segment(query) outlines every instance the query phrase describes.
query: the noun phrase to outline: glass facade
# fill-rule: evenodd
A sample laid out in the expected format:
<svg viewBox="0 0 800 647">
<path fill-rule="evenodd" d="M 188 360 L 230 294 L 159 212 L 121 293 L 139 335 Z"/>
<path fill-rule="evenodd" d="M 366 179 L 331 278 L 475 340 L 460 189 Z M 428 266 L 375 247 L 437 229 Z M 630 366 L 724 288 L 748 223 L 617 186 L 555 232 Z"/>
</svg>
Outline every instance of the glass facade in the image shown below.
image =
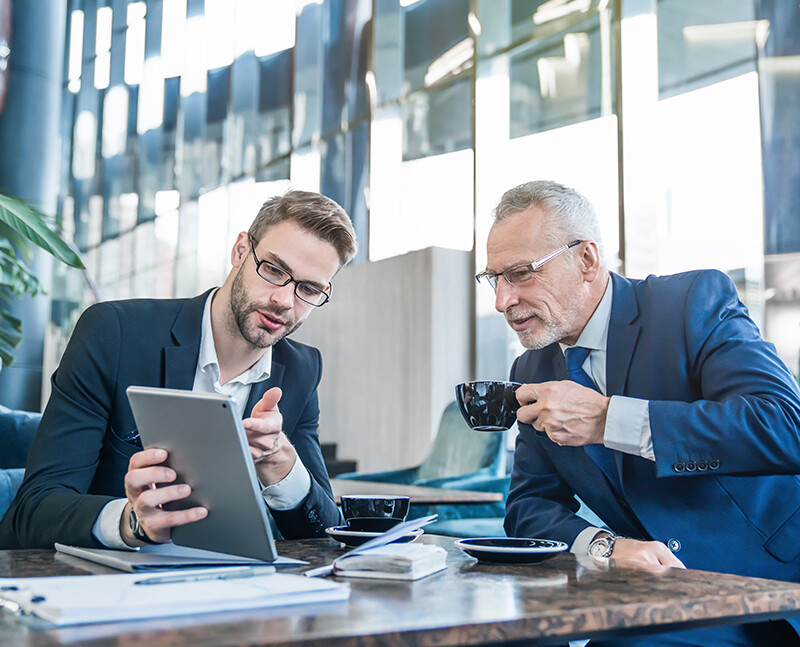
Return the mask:
<svg viewBox="0 0 800 647">
<path fill-rule="evenodd" d="M 248 224 L 263 199 L 292 187 L 323 192 L 345 206 L 361 240 L 358 262 L 371 262 L 433 245 L 472 251 L 476 270 L 483 270 L 491 210 L 505 189 L 531 179 L 553 179 L 573 186 L 593 200 L 602 224 L 606 259 L 612 269 L 634 276 L 713 266 L 732 274 L 756 320 L 771 333 L 790 366 L 797 367 L 796 320 L 790 337 L 768 323 L 771 305 L 780 304 L 782 322 L 799 298 L 786 285 L 790 271 L 765 271 L 800 257 L 800 120 L 793 118 L 800 109 L 800 9 L 793 3 L 759 0 L 415 0 L 70 0 L 64 78 L 61 218 L 86 260 L 102 300 L 135 296 L 188 296 L 225 279 L 230 241 Z M 475 291 L 475 376 L 504 377 L 519 346 L 493 305 L 492 293 Z M 53 321 L 66 334 L 92 296 L 70 271 L 58 268 Z"/>
</svg>

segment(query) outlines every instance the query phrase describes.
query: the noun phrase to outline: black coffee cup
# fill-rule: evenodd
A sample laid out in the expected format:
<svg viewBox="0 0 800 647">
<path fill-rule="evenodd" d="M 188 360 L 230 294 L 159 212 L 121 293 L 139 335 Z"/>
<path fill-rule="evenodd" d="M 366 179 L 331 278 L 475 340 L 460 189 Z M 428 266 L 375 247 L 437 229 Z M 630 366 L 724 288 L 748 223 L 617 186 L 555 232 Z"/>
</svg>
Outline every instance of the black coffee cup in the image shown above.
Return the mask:
<svg viewBox="0 0 800 647">
<path fill-rule="evenodd" d="M 515 392 L 522 384 L 514 382 L 496 381 L 469 381 L 455 386 L 457 403 L 464 419 L 471 428 L 478 431 L 503 431 L 509 429 L 516 421 L 516 412 L 520 405 L 516 398 Z"/>
<path fill-rule="evenodd" d="M 354 495 L 342 495 L 341 500 L 342 511 L 348 528 L 355 531 L 376 532 L 383 532 L 405 520 L 409 510 L 410 500 L 408 496 Z"/>
</svg>

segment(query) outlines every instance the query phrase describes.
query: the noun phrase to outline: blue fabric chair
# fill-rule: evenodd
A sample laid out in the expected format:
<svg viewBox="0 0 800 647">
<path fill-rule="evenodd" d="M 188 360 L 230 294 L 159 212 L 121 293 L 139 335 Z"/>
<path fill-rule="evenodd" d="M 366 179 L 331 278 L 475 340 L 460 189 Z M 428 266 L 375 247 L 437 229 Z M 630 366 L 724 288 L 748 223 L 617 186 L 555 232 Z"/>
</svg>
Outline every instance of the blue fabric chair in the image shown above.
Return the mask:
<svg viewBox="0 0 800 647">
<path fill-rule="evenodd" d="M 0 405 L 0 519 L 4 516 L 24 477 L 24 469 L 30 447 L 41 417 L 39 413 L 12 410 Z"/>
<path fill-rule="evenodd" d="M 505 433 L 495 433 L 477 432 L 471 429 L 463 419 L 454 400 L 444 410 L 432 447 L 423 462 L 417 466 L 395 470 L 365 473 L 352 472 L 338 475 L 339 479 L 362 480 L 416 485 L 431 487 L 446 487 L 453 478 L 462 482 L 462 489 L 473 489 L 466 485 L 465 479 L 480 480 L 499 477 L 505 474 Z"/>
</svg>

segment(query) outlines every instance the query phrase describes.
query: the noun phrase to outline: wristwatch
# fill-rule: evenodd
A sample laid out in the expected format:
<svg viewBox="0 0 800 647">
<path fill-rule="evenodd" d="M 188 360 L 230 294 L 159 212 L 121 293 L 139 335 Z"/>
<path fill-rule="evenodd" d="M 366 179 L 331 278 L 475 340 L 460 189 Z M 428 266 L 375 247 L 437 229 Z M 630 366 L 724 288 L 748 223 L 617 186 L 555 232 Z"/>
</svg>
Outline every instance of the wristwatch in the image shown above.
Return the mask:
<svg viewBox="0 0 800 647">
<path fill-rule="evenodd" d="M 616 540 L 619 539 L 617 535 L 610 534 L 606 533 L 601 535 L 590 542 L 588 549 L 588 554 L 594 558 L 609 558 L 612 554 Z"/>
<path fill-rule="evenodd" d="M 159 542 L 154 541 L 149 537 L 141 526 L 139 519 L 133 507 L 131 506 L 128 518 L 129 527 L 134 537 L 140 541 L 149 544 L 158 544 Z"/>
</svg>

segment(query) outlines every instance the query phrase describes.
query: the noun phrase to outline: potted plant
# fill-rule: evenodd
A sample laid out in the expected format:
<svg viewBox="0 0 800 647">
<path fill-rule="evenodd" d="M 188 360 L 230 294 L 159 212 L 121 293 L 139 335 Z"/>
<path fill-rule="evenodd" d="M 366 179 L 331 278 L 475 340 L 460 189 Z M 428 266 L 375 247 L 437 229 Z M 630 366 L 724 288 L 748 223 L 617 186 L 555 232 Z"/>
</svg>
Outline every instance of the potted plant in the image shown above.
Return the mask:
<svg viewBox="0 0 800 647">
<path fill-rule="evenodd" d="M 22 322 L 10 312 L 9 303 L 12 294 L 36 296 L 45 292 L 29 265 L 32 259 L 34 246 L 46 251 L 65 264 L 80 269 L 85 269 L 79 255 L 51 226 L 53 219 L 37 211 L 19 200 L 0 193 L 0 367 L 11 364 L 14 360 L 14 351 L 22 339 Z"/>
</svg>

